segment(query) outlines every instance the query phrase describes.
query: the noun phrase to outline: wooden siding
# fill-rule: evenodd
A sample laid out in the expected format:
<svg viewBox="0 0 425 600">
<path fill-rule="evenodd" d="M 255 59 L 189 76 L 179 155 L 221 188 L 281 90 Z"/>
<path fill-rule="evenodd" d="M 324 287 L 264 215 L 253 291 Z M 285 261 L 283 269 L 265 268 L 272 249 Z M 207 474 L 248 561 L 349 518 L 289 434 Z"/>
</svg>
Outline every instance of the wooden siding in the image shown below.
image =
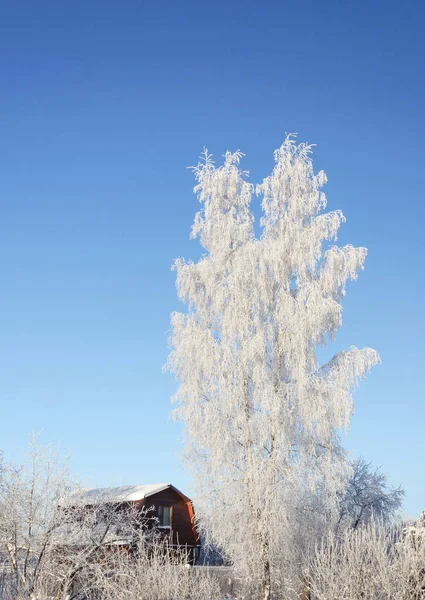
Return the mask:
<svg viewBox="0 0 425 600">
<path fill-rule="evenodd" d="M 194 522 L 194 516 L 192 504 L 190 500 L 184 498 L 170 487 L 138 502 L 138 509 L 144 507 L 148 512 L 148 516 L 158 517 L 158 506 L 165 506 L 172 507 L 171 525 L 172 539 L 173 545 L 191 548 L 199 546 L 199 540 Z M 167 527 L 163 529 L 165 535 L 170 531 Z"/>
</svg>

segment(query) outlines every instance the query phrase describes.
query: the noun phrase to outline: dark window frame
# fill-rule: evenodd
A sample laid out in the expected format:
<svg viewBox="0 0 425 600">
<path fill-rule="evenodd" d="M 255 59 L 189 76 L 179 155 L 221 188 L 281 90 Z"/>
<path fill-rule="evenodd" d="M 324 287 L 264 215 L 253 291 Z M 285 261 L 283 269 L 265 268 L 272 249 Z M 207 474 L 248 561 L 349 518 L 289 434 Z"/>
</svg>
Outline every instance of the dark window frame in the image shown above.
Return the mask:
<svg viewBox="0 0 425 600">
<path fill-rule="evenodd" d="M 166 529 L 171 529 L 172 523 L 172 506 L 166 505 L 158 505 L 157 514 L 158 512 L 158 527 Z"/>
</svg>

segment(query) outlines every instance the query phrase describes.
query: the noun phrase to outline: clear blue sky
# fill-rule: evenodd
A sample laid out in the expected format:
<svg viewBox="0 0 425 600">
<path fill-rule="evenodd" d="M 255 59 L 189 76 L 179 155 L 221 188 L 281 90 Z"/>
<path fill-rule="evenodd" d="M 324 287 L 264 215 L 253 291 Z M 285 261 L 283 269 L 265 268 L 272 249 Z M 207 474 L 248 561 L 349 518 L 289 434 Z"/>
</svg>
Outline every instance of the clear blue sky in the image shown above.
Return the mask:
<svg viewBox="0 0 425 600">
<path fill-rule="evenodd" d="M 0 447 L 17 457 L 32 430 L 43 430 L 42 441 L 59 442 L 72 452 L 74 470 L 91 485 L 169 481 L 190 493 L 190 479 L 179 463 L 180 427 L 168 419 L 169 400 L 176 383 L 160 370 L 166 359 L 169 314 L 178 307 L 170 265 L 174 256 L 199 257 L 199 242 L 189 240 L 189 231 L 197 206 L 187 165 L 194 164 L 204 144 L 218 157 L 227 149 L 246 152 L 244 165 L 258 182 L 272 168 L 272 153 L 288 132 L 298 132 L 299 139 L 316 143 L 315 164 L 328 172 L 328 208 L 342 208 L 347 218 L 338 242 L 369 247 L 366 269 L 349 289 L 344 306 L 344 324 L 335 347 L 371 345 L 380 352 L 383 362 L 355 394 L 355 413 L 346 446 L 384 468 L 393 483 L 402 483 L 406 490 L 405 513 L 415 515 L 425 508 L 424 304 L 425 88 L 424 2 L 286 2 L 196 2 L 4 1 L 0 6 L 0 253 L 1 275 L 0 314 Z"/>
</svg>

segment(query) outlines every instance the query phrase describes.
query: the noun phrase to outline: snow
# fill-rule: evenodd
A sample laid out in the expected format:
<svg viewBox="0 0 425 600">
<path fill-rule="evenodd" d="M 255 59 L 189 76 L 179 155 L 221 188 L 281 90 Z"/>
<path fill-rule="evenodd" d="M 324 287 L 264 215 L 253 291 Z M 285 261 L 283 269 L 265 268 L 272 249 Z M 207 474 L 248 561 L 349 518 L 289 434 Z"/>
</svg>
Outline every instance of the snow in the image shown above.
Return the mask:
<svg viewBox="0 0 425 600">
<path fill-rule="evenodd" d="M 157 484 L 145 484 L 132 486 L 130 485 L 117 487 L 97 488 L 89 489 L 76 492 L 70 495 L 64 504 L 71 505 L 75 503 L 89 505 L 102 504 L 107 502 L 112 503 L 116 503 L 138 501 L 153 495 L 170 487 L 184 498 L 187 497 L 169 483 L 159 483 Z"/>
</svg>

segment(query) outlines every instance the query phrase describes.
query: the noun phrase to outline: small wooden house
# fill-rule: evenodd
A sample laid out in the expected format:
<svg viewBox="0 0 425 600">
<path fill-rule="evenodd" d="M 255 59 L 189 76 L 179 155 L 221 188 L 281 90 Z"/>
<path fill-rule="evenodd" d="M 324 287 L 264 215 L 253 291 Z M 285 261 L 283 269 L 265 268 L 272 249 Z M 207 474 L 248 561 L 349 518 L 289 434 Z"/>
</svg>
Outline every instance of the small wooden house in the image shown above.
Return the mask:
<svg viewBox="0 0 425 600">
<path fill-rule="evenodd" d="M 83 504 L 87 509 L 100 506 L 104 503 L 115 505 L 117 509 L 131 506 L 142 514 L 145 521 L 155 527 L 174 548 L 187 550 L 190 561 L 194 562 L 198 555 L 200 547 L 199 538 L 194 519 L 194 513 L 191 500 L 171 484 L 165 483 L 163 484 L 149 484 L 133 486 L 126 486 L 111 488 L 90 489 L 78 493 L 78 505 Z"/>
</svg>

